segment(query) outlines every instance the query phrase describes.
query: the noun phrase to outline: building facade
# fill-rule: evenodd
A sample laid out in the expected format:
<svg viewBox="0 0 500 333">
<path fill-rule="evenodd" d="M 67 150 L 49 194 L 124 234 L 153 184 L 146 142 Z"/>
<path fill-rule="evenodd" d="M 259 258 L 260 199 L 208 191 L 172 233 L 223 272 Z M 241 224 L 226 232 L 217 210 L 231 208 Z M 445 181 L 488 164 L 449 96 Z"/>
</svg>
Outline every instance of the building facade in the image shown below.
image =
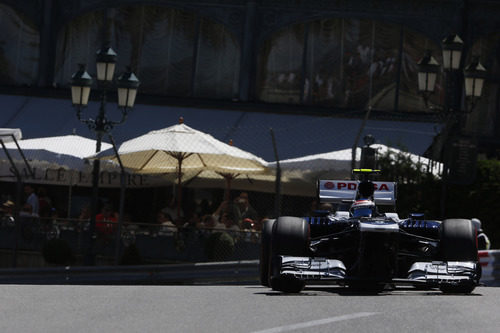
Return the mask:
<svg viewBox="0 0 500 333">
<path fill-rule="evenodd" d="M 441 64 L 441 39 L 455 32 L 464 40 L 463 63 L 469 63 L 473 57 L 479 57 L 488 72 L 483 96 L 473 112 L 464 118 L 463 133 L 475 138 L 482 153 L 491 157 L 500 156 L 499 68 L 500 54 L 500 1 L 430 0 L 377 1 L 265 0 L 134 1 L 130 0 L 1 0 L 0 5 L 0 87 L 4 93 L 14 92 L 26 95 L 68 96 L 70 79 L 80 63 L 86 64 L 91 75 L 95 64 L 95 51 L 107 41 L 119 55 L 117 66 L 119 71 L 130 65 L 142 82 L 138 103 L 169 103 L 176 101 L 207 101 L 216 106 L 234 108 L 245 105 L 259 111 L 290 112 L 347 117 L 363 117 L 368 109 L 373 110 L 371 117 L 382 119 L 441 122 L 444 118 L 440 112 L 451 94 L 441 74 L 428 107 L 417 91 L 417 63 L 428 49 Z"/>
</svg>

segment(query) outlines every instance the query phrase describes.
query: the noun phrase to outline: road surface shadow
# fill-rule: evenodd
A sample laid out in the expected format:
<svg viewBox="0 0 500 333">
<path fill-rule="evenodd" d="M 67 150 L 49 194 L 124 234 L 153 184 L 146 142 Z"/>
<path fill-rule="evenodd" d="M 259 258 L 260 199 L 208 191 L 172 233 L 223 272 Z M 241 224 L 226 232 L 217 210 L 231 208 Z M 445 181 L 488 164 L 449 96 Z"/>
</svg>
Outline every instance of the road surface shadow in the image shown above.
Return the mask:
<svg viewBox="0 0 500 333">
<path fill-rule="evenodd" d="M 369 296 L 416 296 L 420 297 L 425 296 L 459 296 L 463 297 L 482 296 L 482 294 L 476 290 L 470 294 L 444 294 L 438 289 L 428 289 L 424 290 L 411 287 L 399 287 L 386 289 L 380 292 L 374 292 L 362 290 L 354 290 L 350 288 L 341 286 L 307 286 L 301 293 L 283 293 L 278 291 L 274 291 L 269 288 L 253 286 L 250 288 L 261 289 L 262 291 L 254 293 L 267 296 L 279 296 L 283 297 L 292 296 L 300 296 L 304 297 L 311 296 L 333 296 L 331 295 L 354 297 L 360 296 L 364 297 Z"/>
</svg>

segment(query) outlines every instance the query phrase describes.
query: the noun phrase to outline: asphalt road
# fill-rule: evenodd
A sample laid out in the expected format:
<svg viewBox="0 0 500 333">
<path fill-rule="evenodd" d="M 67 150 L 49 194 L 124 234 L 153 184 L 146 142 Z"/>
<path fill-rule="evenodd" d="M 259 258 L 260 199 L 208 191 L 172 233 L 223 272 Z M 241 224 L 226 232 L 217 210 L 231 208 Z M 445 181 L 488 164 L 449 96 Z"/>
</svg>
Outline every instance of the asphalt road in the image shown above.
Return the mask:
<svg viewBox="0 0 500 333">
<path fill-rule="evenodd" d="M 378 295 L 363 295 L 351 293 L 342 288 L 314 286 L 297 295 L 284 295 L 256 285 L 240 286 L 50 286 L 28 285 L 0 285 L 0 332 L 234 332 L 256 332 L 263 333 L 286 332 L 489 332 L 500 332 L 500 287 L 480 287 L 471 295 L 444 295 L 437 291 L 420 291 L 412 289 L 399 289 Z"/>
</svg>

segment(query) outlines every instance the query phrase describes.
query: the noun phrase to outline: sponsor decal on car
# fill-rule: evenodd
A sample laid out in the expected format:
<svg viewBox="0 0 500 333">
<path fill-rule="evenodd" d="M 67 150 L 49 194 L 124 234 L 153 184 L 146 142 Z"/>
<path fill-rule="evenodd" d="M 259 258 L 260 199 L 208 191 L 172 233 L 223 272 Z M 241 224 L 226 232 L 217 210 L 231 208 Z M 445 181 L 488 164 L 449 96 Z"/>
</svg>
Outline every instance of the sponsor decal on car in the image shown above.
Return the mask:
<svg viewBox="0 0 500 333">
<path fill-rule="evenodd" d="M 339 190 L 348 190 L 353 191 L 357 190 L 358 183 L 356 182 L 338 182 L 326 181 L 323 186 L 327 189 L 330 190 L 336 189 Z M 376 191 L 390 191 L 394 184 L 390 183 L 378 182 L 373 182 L 375 190 Z"/>
</svg>

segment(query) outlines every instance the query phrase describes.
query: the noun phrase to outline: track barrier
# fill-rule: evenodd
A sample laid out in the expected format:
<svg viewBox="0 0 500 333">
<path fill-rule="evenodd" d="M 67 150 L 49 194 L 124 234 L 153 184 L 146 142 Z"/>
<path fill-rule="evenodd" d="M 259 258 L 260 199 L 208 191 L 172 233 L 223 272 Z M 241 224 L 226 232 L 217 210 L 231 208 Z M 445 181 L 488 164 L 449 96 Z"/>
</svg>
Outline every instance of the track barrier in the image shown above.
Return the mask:
<svg viewBox="0 0 500 333">
<path fill-rule="evenodd" d="M 0 284 L 42 284 L 105 285 L 109 284 L 118 285 L 156 285 L 167 284 L 171 285 L 194 284 L 232 284 L 241 283 L 250 284 L 258 282 L 258 260 L 251 260 L 247 261 L 219 262 L 187 264 L 153 265 L 129 266 L 68 267 L 61 267 L 0 269 Z"/>
<path fill-rule="evenodd" d="M 480 282 L 488 286 L 500 286 L 500 250 L 482 250 L 478 252 L 479 258 L 482 268 L 482 276 Z"/>
<path fill-rule="evenodd" d="M 259 260 L 245 260 L 240 261 L 217 262 L 185 264 L 151 265 L 127 266 L 104 266 L 90 267 L 80 266 L 32 268 L 16 268 L 0 269 L 0 284 L 81 284 L 104 285 L 108 284 L 121 285 L 130 285 L 137 284 L 144 285 L 179 284 L 236 284 L 241 283 L 250 284 L 259 283 Z M 480 282 L 486 286 L 500 286 L 500 250 L 486 250 L 478 252 L 482 269 L 482 276 Z"/>
</svg>

